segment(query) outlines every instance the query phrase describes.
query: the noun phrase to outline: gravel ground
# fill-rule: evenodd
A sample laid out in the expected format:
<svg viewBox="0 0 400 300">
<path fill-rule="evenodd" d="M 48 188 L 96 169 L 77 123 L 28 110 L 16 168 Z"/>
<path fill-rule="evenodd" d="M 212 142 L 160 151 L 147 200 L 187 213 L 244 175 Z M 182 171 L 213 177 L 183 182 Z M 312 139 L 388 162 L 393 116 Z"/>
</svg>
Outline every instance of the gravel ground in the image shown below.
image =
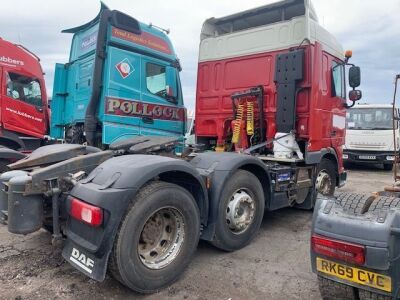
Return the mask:
<svg viewBox="0 0 400 300">
<path fill-rule="evenodd" d="M 26 236 L 11 235 L 4 226 L 0 226 L 0 298 L 5 299 L 144 299 L 280 299 L 320 299 L 315 275 L 310 271 L 309 250 L 309 241 L 312 212 L 293 209 L 284 209 L 279 211 L 265 215 L 261 229 L 256 239 L 244 249 L 231 253 L 224 253 L 201 241 L 197 253 L 188 269 L 176 284 L 156 294 L 144 296 L 132 292 L 110 277 L 100 284 L 89 279 L 74 269 L 60 257 L 60 249 L 54 249 L 51 245 L 51 235 L 44 231 Z M 391 173 L 374 166 L 366 167 L 350 166 L 348 172 L 348 182 L 342 191 L 370 192 L 379 190 L 392 182 Z"/>
</svg>

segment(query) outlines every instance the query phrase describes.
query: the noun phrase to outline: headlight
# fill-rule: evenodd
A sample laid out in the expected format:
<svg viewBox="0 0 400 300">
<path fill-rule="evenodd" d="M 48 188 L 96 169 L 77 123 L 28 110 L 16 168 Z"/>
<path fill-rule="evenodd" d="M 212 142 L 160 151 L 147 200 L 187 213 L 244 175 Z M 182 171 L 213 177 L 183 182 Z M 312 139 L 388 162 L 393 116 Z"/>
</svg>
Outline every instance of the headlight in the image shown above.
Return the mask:
<svg viewBox="0 0 400 300">
<path fill-rule="evenodd" d="M 393 156 L 386 156 L 386 160 L 393 161 L 394 161 L 395 157 Z"/>
<path fill-rule="evenodd" d="M 342 158 L 343 156 L 343 159 L 348 159 L 348 155 L 347 154 L 343 154 Z"/>
</svg>

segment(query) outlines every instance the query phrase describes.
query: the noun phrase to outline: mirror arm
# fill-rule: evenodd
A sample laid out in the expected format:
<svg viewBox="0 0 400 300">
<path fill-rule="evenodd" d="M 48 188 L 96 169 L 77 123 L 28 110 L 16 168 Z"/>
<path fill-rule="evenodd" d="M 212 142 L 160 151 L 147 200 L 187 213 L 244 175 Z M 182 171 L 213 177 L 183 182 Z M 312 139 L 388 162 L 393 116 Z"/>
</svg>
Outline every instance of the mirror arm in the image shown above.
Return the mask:
<svg viewBox="0 0 400 300">
<path fill-rule="evenodd" d="M 344 105 L 344 106 L 346 109 L 351 108 L 356 104 L 356 101 L 351 101 L 354 102 L 350 105 L 349 106 L 346 102 Z"/>
</svg>

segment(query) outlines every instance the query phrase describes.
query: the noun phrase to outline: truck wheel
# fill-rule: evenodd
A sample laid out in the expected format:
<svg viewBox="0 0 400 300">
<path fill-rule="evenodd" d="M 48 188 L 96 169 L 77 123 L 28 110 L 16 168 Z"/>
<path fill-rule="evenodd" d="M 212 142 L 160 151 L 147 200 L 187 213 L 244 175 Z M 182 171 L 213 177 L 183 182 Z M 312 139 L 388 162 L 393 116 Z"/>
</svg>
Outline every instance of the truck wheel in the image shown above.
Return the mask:
<svg viewBox="0 0 400 300">
<path fill-rule="evenodd" d="M 393 164 L 389 163 L 390 164 L 383 164 L 383 166 L 384 170 L 388 171 L 393 169 Z"/>
<path fill-rule="evenodd" d="M 351 286 L 347 285 L 327 279 L 321 276 L 318 276 L 318 283 L 321 296 L 323 300 L 354 300 L 358 299 L 357 289 Z"/>
<path fill-rule="evenodd" d="M 359 299 L 362 300 L 392 300 L 393 298 L 389 296 L 383 295 L 368 291 L 360 289 L 359 290 Z"/>
<path fill-rule="evenodd" d="M 322 194 L 323 195 L 328 196 L 333 195 L 336 187 L 336 168 L 333 162 L 327 158 L 323 158 L 320 163 L 317 170 L 317 175 L 315 185 L 317 192 Z"/>
<path fill-rule="evenodd" d="M 244 247 L 253 239 L 261 224 L 264 212 L 265 203 L 263 190 L 261 184 L 256 176 L 249 172 L 244 170 L 237 170 L 225 184 L 220 200 L 214 238 L 211 243 L 216 247 L 226 251 L 233 251 Z"/>
<path fill-rule="evenodd" d="M 198 207 L 193 197 L 189 192 L 177 185 L 164 182 L 152 182 L 141 189 L 132 201 L 126 215 L 122 221 L 115 240 L 109 263 L 109 269 L 114 278 L 131 289 L 141 293 L 153 293 L 175 282 L 189 263 L 196 249 L 199 240 L 200 230 L 200 216 Z"/>
</svg>

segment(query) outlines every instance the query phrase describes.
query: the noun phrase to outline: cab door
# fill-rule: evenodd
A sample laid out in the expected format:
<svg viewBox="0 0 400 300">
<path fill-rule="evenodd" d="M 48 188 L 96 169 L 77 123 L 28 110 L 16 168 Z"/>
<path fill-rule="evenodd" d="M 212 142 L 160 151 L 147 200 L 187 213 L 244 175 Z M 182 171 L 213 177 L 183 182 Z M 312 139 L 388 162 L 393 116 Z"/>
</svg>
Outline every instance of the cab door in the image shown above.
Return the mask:
<svg viewBox="0 0 400 300">
<path fill-rule="evenodd" d="M 331 65 L 331 91 L 330 108 L 332 115 L 332 125 L 330 134 L 332 147 L 337 148 L 344 144 L 345 138 L 346 110 L 345 112 L 346 93 L 345 72 L 345 65 L 341 62 L 337 60 L 333 59 Z"/>
<path fill-rule="evenodd" d="M 2 84 L 3 90 L 3 95 L 1 109 L 2 120 L 4 128 L 13 131 L 36 137 L 41 138 L 47 133 L 46 117 L 44 103 L 42 95 L 45 95 L 44 88 L 38 79 L 25 75 L 14 72 L 8 72 L 4 71 Z"/>
<path fill-rule="evenodd" d="M 185 114 L 177 69 L 167 62 L 160 60 L 143 57 L 141 66 L 143 75 L 142 88 L 142 116 L 140 122 L 140 134 L 144 136 L 184 136 L 184 128 Z"/>
<path fill-rule="evenodd" d="M 100 117 L 103 121 L 103 144 L 109 144 L 117 140 L 128 138 L 140 135 L 140 129 L 141 109 L 140 105 L 141 91 L 141 55 L 137 53 L 110 46 L 107 52 L 108 53 L 103 78 L 104 87 L 102 95 L 103 99 L 102 104 L 103 105 L 100 109 Z"/>
</svg>

